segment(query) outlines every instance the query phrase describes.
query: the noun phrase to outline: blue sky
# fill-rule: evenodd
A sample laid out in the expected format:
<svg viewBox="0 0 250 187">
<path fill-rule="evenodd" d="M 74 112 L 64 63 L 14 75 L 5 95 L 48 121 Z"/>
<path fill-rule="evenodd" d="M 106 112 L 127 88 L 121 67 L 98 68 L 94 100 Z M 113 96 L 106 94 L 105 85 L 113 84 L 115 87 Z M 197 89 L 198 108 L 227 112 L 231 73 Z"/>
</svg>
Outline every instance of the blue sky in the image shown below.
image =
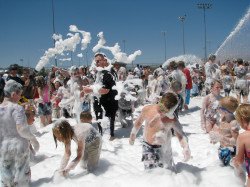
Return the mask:
<svg viewBox="0 0 250 187">
<path fill-rule="evenodd" d="M 55 25 L 56 33 L 62 34 L 64 38 L 69 31 L 69 25 L 75 25 L 81 30 L 90 32 L 92 37 L 91 43 L 88 47 L 87 58 L 89 63 L 93 56 L 92 49 L 99 39 L 95 36 L 101 31 L 103 31 L 108 46 L 113 46 L 117 41 L 123 50 L 124 46 L 122 41 L 125 40 L 125 52 L 129 54 L 139 49 L 142 51 L 142 55 L 137 57 L 135 63 L 143 64 L 154 63 L 163 64 L 165 56 L 164 43 L 164 38 L 161 32 L 166 30 L 166 59 L 183 54 L 182 41 L 182 27 L 181 23 L 178 19 L 179 16 L 187 15 L 185 22 L 185 38 L 186 54 L 193 54 L 204 58 L 204 34 L 203 11 L 196 6 L 197 3 L 212 3 L 212 9 L 206 10 L 207 32 L 207 53 L 214 53 L 230 33 L 244 15 L 250 5 L 250 0 L 228 0 L 206 1 L 176 0 L 68 0 L 54 0 L 55 10 Z M 51 0 L 0 0 L 0 24 L 1 28 L 0 37 L 0 67 L 6 67 L 14 63 L 34 67 L 47 49 L 53 46 L 52 36 L 53 32 L 52 27 L 52 15 Z M 79 65 L 78 50 L 73 55 L 73 62 L 64 62 L 65 67 L 74 64 Z M 86 51 L 83 51 L 85 59 L 81 59 L 80 63 L 84 65 L 86 64 Z"/>
</svg>

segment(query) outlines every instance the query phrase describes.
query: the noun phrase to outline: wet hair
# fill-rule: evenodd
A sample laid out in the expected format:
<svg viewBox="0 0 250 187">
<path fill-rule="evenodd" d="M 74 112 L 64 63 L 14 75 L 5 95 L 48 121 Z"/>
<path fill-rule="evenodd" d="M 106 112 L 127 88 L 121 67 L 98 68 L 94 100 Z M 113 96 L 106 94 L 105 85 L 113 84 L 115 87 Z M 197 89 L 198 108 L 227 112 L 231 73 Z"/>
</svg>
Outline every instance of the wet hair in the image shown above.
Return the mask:
<svg viewBox="0 0 250 187">
<path fill-rule="evenodd" d="M 168 66 L 168 68 L 172 70 L 176 70 L 178 66 L 178 65 L 175 61 L 171 61 Z"/>
<path fill-rule="evenodd" d="M 81 112 L 80 115 L 80 120 L 92 120 L 92 116 L 90 112 Z"/>
<path fill-rule="evenodd" d="M 165 93 L 162 97 L 160 101 L 160 104 L 164 105 L 165 108 L 170 109 L 177 105 L 178 101 L 178 97 L 175 93 L 171 92 L 166 92 L 168 93 Z"/>
<path fill-rule="evenodd" d="M 42 76 L 37 76 L 36 78 L 35 76 L 36 85 L 40 88 L 44 88 L 44 87 L 46 83 L 45 78 Z"/>
<path fill-rule="evenodd" d="M 181 82 L 175 80 L 173 81 L 172 81 L 170 86 L 172 90 L 172 91 L 176 93 L 182 89 L 182 85 Z"/>
<path fill-rule="evenodd" d="M 238 122 L 241 124 L 242 119 L 243 120 L 247 123 L 249 123 L 250 121 L 250 104 L 242 104 L 236 109 L 236 113 L 235 116 Z"/>
<path fill-rule="evenodd" d="M 70 142 L 73 137 L 74 133 L 74 131 L 72 127 L 69 123 L 68 121 L 64 120 L 58 120 L 55 124 L 53 128 L 52 129 L 54 140 L 57 148 L 57 138 L 56 136 L 60 134 L 61 135 L 63 140 L 62 139 L 63 143 L 65 143 Z"/>
<path fill-rule="evenodd" d="M 219 83 L 221 86 L 222 89 L 222 85 L 221 81 L 217 79 L 213 79 L 213 81 L 211 83 L 211 88 L 214 88 L 212 87 L 216 84 L 214 83 Z"/>
<path fill-rule="evenodd" d="M 236 60 L 236 61 L 238 65 L 243 65 L 244 64 L 243 59 L 239 58 Z"/>
<path fill-rule="evenodd" d="M 232 113 L 234 113 L 236 110 L 239 104 L 236 98 L 231 96 L 226 96 L 228 97 L 222 97 L 224 98 L 220 99 L 219 104 L 220 106 L 226 109 Z"/>
<path fill-rule="evenodd" d="M 214 61 L 216 59 L 216 55 L 212 54 L 210 54 L 208 58 L 208 60 Z"/>
<path fill-rule="evenodd" d="M 30 70 L 28 68 L 24 68 L 22 72 L 23 74 L 26 73 L 30 74 Z"/>
<path fill-rule="evenodd" d="M 4 93 L 5 97 L 10 98 L 12 93 L 14 92 L 16 93 L 20 93 L 22 90 L 22 85 L 14 80 L 11 79 L 7 81 L 4 88 Z"/>
<path fill-rule="evenodd" d="M 183 68 L 185 68 L 185 63 L 183 61 L 179 61 L 178 63 L 178 67 Z"/>
</svg>

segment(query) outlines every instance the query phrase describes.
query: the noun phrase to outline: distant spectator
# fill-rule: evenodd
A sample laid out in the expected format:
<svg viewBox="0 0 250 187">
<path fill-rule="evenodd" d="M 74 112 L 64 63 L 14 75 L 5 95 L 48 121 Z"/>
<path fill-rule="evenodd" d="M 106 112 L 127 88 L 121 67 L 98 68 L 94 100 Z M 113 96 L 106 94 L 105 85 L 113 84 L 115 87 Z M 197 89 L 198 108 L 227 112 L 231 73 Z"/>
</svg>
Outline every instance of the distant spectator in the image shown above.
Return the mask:
<svg viewBox="0 0 250 187">
<path fill-rule="evenodd" d="M 8 76 L 6 80 L 7 81 L 11 79 L 14 80 L 19 83 L 23 86 L 24 85 L 24 81 L 19 77 L 18 78 L 17 73 L 19 69 L 19 68 L 18 64 L 13 64 L 9 66 L 9 72 Z"/>
</svg>

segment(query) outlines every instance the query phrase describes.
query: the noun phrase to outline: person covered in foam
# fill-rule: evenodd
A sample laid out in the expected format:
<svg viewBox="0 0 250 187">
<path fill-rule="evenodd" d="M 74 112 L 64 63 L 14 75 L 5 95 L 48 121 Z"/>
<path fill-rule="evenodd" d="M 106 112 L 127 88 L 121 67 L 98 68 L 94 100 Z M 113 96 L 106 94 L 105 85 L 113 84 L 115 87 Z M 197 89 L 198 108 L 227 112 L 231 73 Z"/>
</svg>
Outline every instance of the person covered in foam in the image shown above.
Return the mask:
<svg viewBox="0 0 250 187">
<path fill-rule="evenodd" d="M 214 79 L 211 84 L 211 93 L 204 97 L 202 103 L 202 107 L 200 111 L 201 124 L 201 128 L 207 133 L 209 133 L 213 129 L 216 124 L 218 124 L 218 113 L 217 108 L 218 110 L 218 105 L 219 101 L 222 97 L 220 94 L 220 93 L 222 86 L 220 80 Z"/>
<path fill-rule="evenodd" d="M 2 186 L 29 186 L 31 174 L 29 163 L 30 155 L 30 142 L 32 145 L 34 150 L 37 152 L 39 148 L 39 144 L 36 138 L 30 131 L 25 114 L 25 111 L 23 107 L 17 104 L 21 97 L 22 91 L 22 85 L 13 80 L 8 80 L 4 88 L 5 97 L 3 102 L 0 105 L 0 163 L 0 170 L 1 180 Z"/>
<path fill-rule="evenodd" d="M 173 128 L 180 143 L 182 147 L 185 161 L 189 160 L 191 155 L 189 147 L 187 138 L 185 134 L 182 129 L 181 125 L 176 117 L 175 118 L 174 112 L 178 104 L 178 99 L 176 94 L 171 92 L 166 92 L 162 97 L 159 103 L 150 105 L 144 106 L 141 113 L 135 122 L 135 123 L 130 135 L 129 144 L 133 145 L 137 134 L 143 123 L 145 123 L 143 134 L 143 141 L 142 145 L 143 147 L 142 160 L 144 164 L 145 169 L 150 169 L 158 167 L 163 167 L 167 168 L 171 170 L 175 170 L 172 153 L 171 140 L 172 135 L 171 128 Z"/>
<path fill-rule="evenodd" d="M 218 111 L 220 115 L 220 118 L 219 125 L 216 130 L 210 131 L 209 135 L 210 135 L 211 142 L 214 143 L 219 142 L 220 146 L 218 150 L 218 155 L 220 160 L 222 161 L 223 165 L 227 166 L 230 162 L 231 158 L 236 155 L 236 141 L 239 134 L 240 127 L 235 118 L 234 113 L 238 106 L 238 102 L 236 98 L 229 96 L 230 97 L 225 97 L 220 100 L 219 103 Z"/>
<path fill-rule="evenodd" d="M 102 143 L 101 136 L 97 131 L 91 124 L 92 119 L 92 115 L 88 112 L 82 112 L 80 115 L 81 122 L 76 124 L 75 126 L 71 126 L 68 121 L 64 120 L 58 120 L 52 129 L 55 142 L 57 148 L 57 141 L 64 143 L 65 149 L 64 156 L 63 156 L 60 167 L 58 171 L 61 176 L 67 176 L 71 170 L 72 170 L 77 166 L 80 161 L 81 163 L 81 167 L 88 170 L 88 172 L 92 172 L 93 170 L 97 168 L 100 156 Z M 70 162 L 69 162 L 71 155 L 71 139 L 78 145 L 76 150 L 77 154 L 75 158 Z"/>
</svg>

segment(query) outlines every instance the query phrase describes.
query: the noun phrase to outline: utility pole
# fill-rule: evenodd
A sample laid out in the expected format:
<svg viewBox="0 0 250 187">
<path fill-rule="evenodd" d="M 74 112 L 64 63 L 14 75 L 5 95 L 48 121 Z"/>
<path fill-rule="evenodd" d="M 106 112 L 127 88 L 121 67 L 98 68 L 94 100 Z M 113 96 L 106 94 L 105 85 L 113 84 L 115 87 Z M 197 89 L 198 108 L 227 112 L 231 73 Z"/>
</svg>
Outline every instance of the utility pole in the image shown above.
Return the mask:
<svg viewBox="0 0 250 187">
<path fill-rule="evenodd" d="M 161 31 L 162 34 L 164 38 L 164 59 L 166 62 L 166 31 Z"/>
<path fill-rule="evenodd" d="M 203 13 L 204 25 L 204 60 L 207 60 L 207 43 L 206 28 L 206 15 L 205 13 L 207 9 L 211 9 L 212 8 L 212 4 L 210 3 L 198 3 L 197 6 L 199 9 L 203 9 Z"/>
<path fill-rule="evenodd" d="M 183 42 L 182 40 L 183 44 L 183 54 L 185 54 L 185 40 L 184 27 L 184 22 L 186 18 L 186 13 L 184 16 L 180 16 L 179 19 L 182 23 L 182 36 Z"/>
<path fill-rule="evenodd" d="M 53 34 L 55 34 L 55 26 L 54 13 L 55 12 L 54 7 L 54 0 L 51 0 L 52 6 L 52 20 Z M 55 66 L 57 66 L 57 59 L 56 55 L 54 59 L 55 61 Z M 55 39 L 53 39 L 53 42 L 55 48 Z"/>
</svg>

